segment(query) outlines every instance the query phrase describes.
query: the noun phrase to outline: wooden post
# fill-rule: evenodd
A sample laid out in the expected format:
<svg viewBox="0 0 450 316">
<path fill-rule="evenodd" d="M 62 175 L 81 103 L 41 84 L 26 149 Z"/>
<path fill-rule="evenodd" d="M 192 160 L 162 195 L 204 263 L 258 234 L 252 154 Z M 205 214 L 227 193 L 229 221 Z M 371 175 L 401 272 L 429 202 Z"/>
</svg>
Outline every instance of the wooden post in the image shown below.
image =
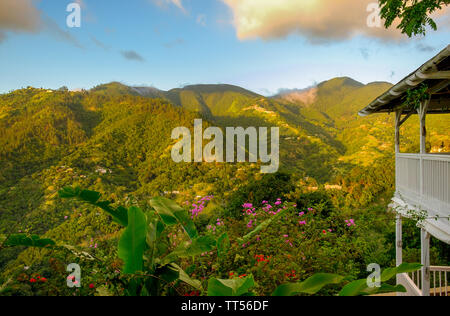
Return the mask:
<svg viewBox="0 0 450 316">
<path fill-rule="evenodd" d="M 399 153 L 400 153 L 400 129 L 401 123 L 400 125 L 402 110 L 398 110 L 396 111 L 395 126 L 395 150 L 396 154 Z"/>
<path fill-rule="evenodd" d="M 423 102 L 422 101 L 419 111 L 418 111 L 420 119 L 420 154 L 425 154 L 427 153 L 426 148 L 426 138 L 427 134 L 426 123 L 426 116 L 428 108 L 430 102 L 431 101 L 427 100 Z"/>
<path fill-rule="evenodd" d="M 418 112 L 420 120 L 420 155 L 421 153 L 420 160 L 420 199 L 421 201 L 424 195 L 424 181 L 425 177 L 424 172 L 425 168 L 424 167 L 424 160 L 422 156 L 426 154 L 427 153 L 426 148 L 426 138 L 427 134 L 426 123 L 426 116 L 430 100 L 427 100 L 422 102 Z"/>
<path fill-rule="evenodd" d="M 402 264 L 402 217 L 400 214 L 397 214 L 396 219 L 396 265 L 398 266 Z"/>
<path fill-rule="evenodd" d="M 397 267 L 401 265 L 402 263 L 402 216 L 399 214 L 397 214 L 396 219 L 396 265 Z M 400 277 L 401 276 L 397 275 L 397 285 L 401 284 Z"/>
<path fill-rule="evenodd" d="M 421 231 L 421 264 L 423 265 L 422 270 L 422 296 L 430 296 L 430 234 L 426 230 L 422 228 Z"/>
</svg>

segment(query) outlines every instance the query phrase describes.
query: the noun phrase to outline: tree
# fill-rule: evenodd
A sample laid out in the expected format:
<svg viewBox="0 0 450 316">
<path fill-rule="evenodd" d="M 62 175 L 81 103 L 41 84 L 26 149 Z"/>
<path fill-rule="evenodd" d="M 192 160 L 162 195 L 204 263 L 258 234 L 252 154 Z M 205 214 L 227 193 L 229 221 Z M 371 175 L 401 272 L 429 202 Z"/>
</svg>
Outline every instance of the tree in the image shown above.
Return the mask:
<svg viewBox="0 0 450 316">
<path fill-rule="evenodd" d="M 434 20 L 429 16 L 433 13 L 440 10 L 445 6 L 450 5 L 450 0 L 379 0 L 381 11 L 381 17 L 385 19 L 385 27 L 389 28 L 398 17 L 401 21 L 397 28 L 410 37 L 414 35 L 425 35 L 427 26 L 430 26 L 433 30 L 437 30 L 437 26 Z"/>
</svg>

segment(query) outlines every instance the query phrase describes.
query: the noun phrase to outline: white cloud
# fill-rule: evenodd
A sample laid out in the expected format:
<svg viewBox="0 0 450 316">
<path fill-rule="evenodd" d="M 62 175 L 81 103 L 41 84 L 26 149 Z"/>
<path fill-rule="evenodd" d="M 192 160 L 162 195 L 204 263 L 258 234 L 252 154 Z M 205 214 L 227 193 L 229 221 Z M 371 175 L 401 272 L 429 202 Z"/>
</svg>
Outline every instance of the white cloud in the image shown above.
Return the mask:
<svg viewBox="0 0 450 316">
<path fill-rule="evenodd" d="M 42 31 L 48 32 L 58 39 L 69 42 L 80 48 L 82 47 L 74 36 L 69 32 L 60 28 L 55 21 L 38 10 L 35 6 L 35 0 L 0 0 L 0 41 L 5 40 L 7 36 L 7 32 L 17 32 L 38 33 Z M 82 5 L 83 5 L 82 0 L 76 1 Z"/>
<path fill-rule="evenodd" d="M 184 7 L 182 3 L 182 0 L 150 0 L 154 3 L 160 7 L 166 7 L 169 5 L 173 5 L 177 7 L 182 11 L 185 13 L 186 13 L 186 9 Z"/>
<path fill-rule="evenodd" d="M 341 40 L 351 38 L 357 35 L 362 35 L 385 39 L 398 39 L 402 37 L 399 30 L 394 27 L 386 30 L 382 21 L 380 27 L 369 27 L 367 22 L 370 12 L 367 11 L 368 5 L 378 1 L 375 0 L 260 0 L 221 0 L 231 8 L 234 18 L 233 23 L 236 29 L 238 38 L 242 40 L 255 38 L 270 39 L 281 38 L 294 33 L 302 35 L 313 41 Z"/>
<path fill-rule="evenodd" d="M 34 32 L 38 31 L 42 25 L 41 16 L 40 12 L 34 7 L 32 0 L 0 0 L 0 31 L 11 31 Z"/>
</svg>

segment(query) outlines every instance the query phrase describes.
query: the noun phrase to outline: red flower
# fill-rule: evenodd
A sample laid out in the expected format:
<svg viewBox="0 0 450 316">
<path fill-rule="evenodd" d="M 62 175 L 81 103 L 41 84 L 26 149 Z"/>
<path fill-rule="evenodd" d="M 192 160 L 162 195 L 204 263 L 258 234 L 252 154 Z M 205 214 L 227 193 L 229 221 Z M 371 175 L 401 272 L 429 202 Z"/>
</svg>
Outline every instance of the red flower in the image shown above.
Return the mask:
<svg viewBox="0 0 450 316">
<path fill-rule="evenodd" d="M 90 289 L 94 289 L 95 288 L 94 284 L 90 284 L 89 287 Z"/>
<path fill-rule="evenodd" d="M 45 283 L 47 280 L 45 277 L 40 277 L 40 281 Z"/>
<path fill-rule="evenodd" d="M 38 281 L 36 279 L 32 278 L 28 281 L 31 283 L 35 283 Z"/>
</svg>

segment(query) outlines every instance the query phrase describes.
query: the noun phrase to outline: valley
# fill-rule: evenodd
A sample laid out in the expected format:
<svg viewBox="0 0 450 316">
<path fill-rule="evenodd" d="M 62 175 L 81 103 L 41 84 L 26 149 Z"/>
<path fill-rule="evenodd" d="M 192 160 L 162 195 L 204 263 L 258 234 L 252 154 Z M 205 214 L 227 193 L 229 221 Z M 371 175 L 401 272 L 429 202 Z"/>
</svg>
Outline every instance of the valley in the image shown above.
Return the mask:
<svg viewBox="0 0 450 316">
<path fill-rule="evenodd" d="M 214 196 L 196 220 L 201 229 L 222 219 L 230 228 L 230 239 L 245 233 L 245 225 L 255 225 L 242 217 L 242 203 L 260 205 L 262 201 L 276 203 L 277 199 L 294 202 L 311 217 L 316 216 L 315 231 L 308 231 L 308 238 L 292 252 L 283 240 L 274 247 L 253 245 L 250 257 L 265 249 L 282 265 L 284 255 L 296 257 L 290 269 L 307 276 L 319 270 L 361 276 L 365 263 L 374 261 L 392 265 L 393 226 L 386 208 L 393 190 L 394 174 L 393 165 L 393 116 L 357 117 L 358 110 L 390 87 L 389 83 L 378 82 L 365 85 L 348 78 L 335 78 L 309 89 L 284 93 L 271 97 L 265 97 L 239 87 L 227 85 L 199 85 L 164 91 L 154 88 L 130 87 L 116 82 L 98 86 L 88 91 L 51 90 L 31 88 L 16 90 L 0 96 L 0 235 L 22 232 L 54 238 L 87 249 L 95 243 L 98 247 L 90 250 L 114 263 L 114 246 L 121 230 L 106 214 L 72 201 L 61 200 L 57 192 L 67 186 L 77 186 L 99 192 L 113 204 L 138 205 L 145 209 L 150 197 L 163 196 L 173 199 L 180 205 L 198 205 L 198 197 Z M 230 126 L 280 128 L 280 167 L 278 173 L 271 175 L 260 174 L 261 162 L 245 163 L 175 163 L 170 156 L 176 142 L 171 136 L 173 129 L 182 125 L 194 133 L 194 119 L 203 119 L 203 128 L 216 126 L 224 130 Z M 48 263 L 49 250 L 21 249 L 6 249 L 0 253 L 0 284 L 30 266 L 50 277 L 57 278 Z M 431 148 L 449 148 L 450 140 L 440 143 L 450 122 L 448 117 L 437 116 L 430 118 L 438 128 L 430 133 L 429 144 Z M 275 229 L 269 227 L 268 236 L 288 235 L 300 242 L 302 231 L 294 217 Z M 261 286 L 259 294 L 267 294 L 275 288 L 262 270 L 247 268 L 248 260 L 243 258 L 241 275 L 252 271 Z M 419 124 L 411 121 L 402 132 L 407 151 L 417 150 L 416 132 Z M 361 225 L 341 236 L 325 240 L 325 235 L 342 230 L 338 223 L 353 218 Z M 349 258 L 340 258 L 337 252 L 357 242 L 365 246 L 351 254 Z M 211 268 L 223 276 L 232 270 L 231 261 Z M 193 270 L 192 275 L 211 272 L 206 256 L 203 264 Z M 33 290 L 19 282 L 15 287 L 16 294 Z M 242 248 L 235 243 L 232 254 L 240 261 Z M 278 282 L 288 279 L 285 272 L 274 269 Z M 418 257 L 413 244 L 409 252 L 412 260 Z M 51 254 L 52 259 L 65 261 L 65 256 Z"/>
</svg>

